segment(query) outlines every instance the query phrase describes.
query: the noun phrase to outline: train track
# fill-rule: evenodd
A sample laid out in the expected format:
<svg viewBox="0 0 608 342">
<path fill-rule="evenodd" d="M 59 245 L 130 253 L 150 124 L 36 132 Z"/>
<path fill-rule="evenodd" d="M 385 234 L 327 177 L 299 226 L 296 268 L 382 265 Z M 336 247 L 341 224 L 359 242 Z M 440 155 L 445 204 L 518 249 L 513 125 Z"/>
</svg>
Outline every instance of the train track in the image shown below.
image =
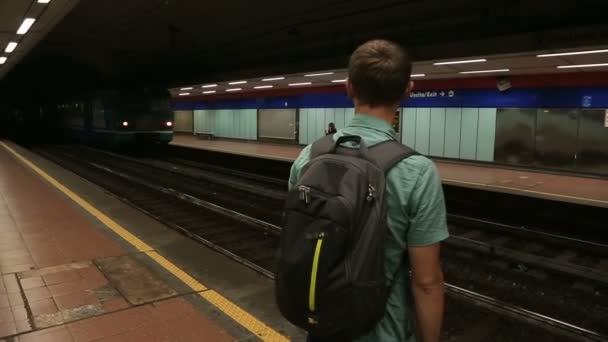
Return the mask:
<svg viewBox="0 0 608 342">
<path fill-rule="evenodd" d="M 264 206 L 259 204 L 263 197 L 272 198 L 275 202 L 282 198 L 277 192 L 279 183 L 265 180 L 265 187 L 255 186 L 249 183 L 257 177 L 222 173 L 218 168 L 205 174 L 196 170 L 202 166 L 190 163 L 187 167 L 150 160 L 135 160 L 105 153 L 94 153 L 90 150 L 86 154 L 76 149 L 55 149 L 38 152 L 54 161 L 105 188 L 117 196 L 160 221 L 271 278 L 275 272 L 274 257 L 279 240 L 280 228 L 275 223 L 279 221 L 276 213 L 260 213 Z M 467 289 L 468 284 L 461 280 L 462 285 L 446 284 L 450 298 L 494 312 L 501 316 L 542 328 L 556 335 L 579 341 L 608 341 L 604 335 L 523 308 Z M 461 236 L 450 239 L 450 244 L 480 253 L 492 254 L 508 258 L 510 254 L 505 246 L 498 248 L 492 238 L 485 242 L 475 241 Z M 213 197 L 206 191 L 197 192 L 195 186 L 201 187 L 206 186 L 212 189 Z M 548 267 L 553 271 L 571 273 L 571 269 L 565 270 Z M 243 192 L 250 195 L 245 202 L 241 199 Z M 231 199 L 219 192 L 232 192 Z M 539 267 L 554 263 L 545 260 Z M 250 203 L 256 195 L 256 205 L 252 207 Z M 502 225 L 497 231 L 508 229 Z M 247 185 L 243 183 L 242 178 L 248 179 Z M 521 230 L 514 236 L 525 234 Z M 227 209 L 241 206 L 239 210 Z M 597 253 L 603 253 L 600 245 Z M 519 262 L 530 262 L 520 258 Z M 182 176 L 176 181 L 176 175 Z M 195 183 L 188 179 L 197 179 Z M 460 217 L 460 221 L 468 219 Z"/>
</svg>

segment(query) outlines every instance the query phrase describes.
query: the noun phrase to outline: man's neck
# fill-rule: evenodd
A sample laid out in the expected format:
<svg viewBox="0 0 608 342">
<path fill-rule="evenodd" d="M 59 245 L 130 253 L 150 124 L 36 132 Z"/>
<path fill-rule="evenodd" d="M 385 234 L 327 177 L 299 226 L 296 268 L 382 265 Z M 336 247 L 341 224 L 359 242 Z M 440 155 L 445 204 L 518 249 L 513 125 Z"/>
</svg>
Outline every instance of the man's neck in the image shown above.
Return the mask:
<svg viewBox="0 0 608 342">
<path fill-rule="evenodd" d="M 390 125 L 392 125 L 396 109 L 391 106 L 376 106 L 372 107 L 365 105 L 355 105 L 355 112 L 359 114 L 364 114 L 375 117 L 382 120 L 386 122 Z"/>
</svg>

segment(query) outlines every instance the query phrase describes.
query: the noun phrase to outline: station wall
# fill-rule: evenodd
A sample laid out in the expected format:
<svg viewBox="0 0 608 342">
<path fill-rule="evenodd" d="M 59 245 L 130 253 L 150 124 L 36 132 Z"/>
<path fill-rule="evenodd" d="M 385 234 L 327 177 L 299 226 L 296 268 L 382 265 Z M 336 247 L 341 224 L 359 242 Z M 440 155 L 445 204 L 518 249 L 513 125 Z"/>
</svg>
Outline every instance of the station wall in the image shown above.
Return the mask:
<svg viewBox="0 0 608 342">
<path fill-rule="evenodd" d="M 304 108 L 299 110 L 299 143 L 302 145 L 310 144 L 325 134 L 325 130 L 330 122 L 334 122 L 337 129 L 342 128 L 350 122 L 354 116 L 354 108 Z"/>
<path fill-rule="evenodd" d="M 604 175 L 608 175 L 608 126 L 605 122 L 608 115 L 608 87 L 587 87 L 583 88 L 544 88 L 514 89 L 504 92 L 493 89 L 434 90 L 413 92 L 409 101 L 403 104 L 399 136 L 402 142 L 428 156 L 575 171 Z M 323 136 L 328 123 L 333 121 L 339 130 L 350 121 L 354 114 L 352 102 L 344 93 L 305 93 L 300 95 L 202 100 L 174 100 L 174 110 L 194 110 L 194 126 L 197 133 L 213 133 L 219 137 L 254 140 L 258 138 L 259 111 L 267 109 L 278 109 L 297 114 L 288 125 L 297 127 L 298 137 L 294 142 L 306 145 Z M 287 132 L 285 120 L 270 120 L 272 125 L 282 125 Z"/>
<path fill-rule="evenodd" d="M 193 133 L 193 110 L 187 110 L 185 111 L 175 111 L 174 113 L 173 128 L 174 132 Z"/>
<path fill-rule="evenodd" d="M 437 157 L 484 161 L 490 162 L 494 161 L 494 147 L 496 123 L 496 108 L 441 108 L 407 107 L 402 109 L 402 116 L 401 141 L 407 145 L 426 155 Z M 334 122 L 338 130 L 351 121 L 354 115 L 354 108 L 304 108 L 299 111 L 299 144 L 308 145 L 323 136 L 329 122 Z"/>
<path fill-rule="evenodd" d="M 212 133 L 218 137 L 249 140 L 257 140 L 257 109 L 212 109 L 210 110 L 194 110 L 194 134 L 207 134 Z"/>
<path fill-rule="evenodd" d="M 443 157 L 459 159 L 485 161 L 490 162 L 494 161 L 494 147 L 496 123 L 496 108 L 403 108 L 402 142 L 413 147 L 422 154 L 438 157 Z"/>
</svg>

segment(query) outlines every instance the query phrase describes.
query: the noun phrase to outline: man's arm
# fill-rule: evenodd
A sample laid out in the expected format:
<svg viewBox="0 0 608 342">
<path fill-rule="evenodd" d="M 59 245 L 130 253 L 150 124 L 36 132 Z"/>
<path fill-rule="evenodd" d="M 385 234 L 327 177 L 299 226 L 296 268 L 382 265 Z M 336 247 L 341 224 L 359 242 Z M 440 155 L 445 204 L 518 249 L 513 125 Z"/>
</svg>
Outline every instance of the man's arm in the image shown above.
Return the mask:
<svg viewBox="0 0 608 342">
<path fill-rule="evenodd" d="M 410 222 L 407 236 L 409 263 L 412 273 L 412 290 L 417 318 L 419 333 L 423 342 L 437 342 L 440 338 L 444 305 L 444 296 L 443 275 L 440 262 L 440 242 L 448 237 L 444 198 L 440 179 L 435 166 L 429 159 L 417 159 L 417 166 L 421 171 L 412 192 L 408 215 Z"/>
<path fill-rule="evenodd" d="M 292 165 L 290 170 L 290 174 L 288 184 L 288 190 L 295 187 L 299 179 L 301 170 L 308 162 L 310 158 L 310 149 L 311 149 L 310 145 L 303 149 Z"/>
<path fill-rule="evenodd" d="M 440 264 L 440 244 L 436 243 L 432 245 L 420 247 L 410 247 L 408 251 L 412 273 L 412 289 L 417 317 L 418 328 L 423 342 L 438 342 L 440 338 L 444 308 L 444 293 L 443 274 Z"/>
</svg>

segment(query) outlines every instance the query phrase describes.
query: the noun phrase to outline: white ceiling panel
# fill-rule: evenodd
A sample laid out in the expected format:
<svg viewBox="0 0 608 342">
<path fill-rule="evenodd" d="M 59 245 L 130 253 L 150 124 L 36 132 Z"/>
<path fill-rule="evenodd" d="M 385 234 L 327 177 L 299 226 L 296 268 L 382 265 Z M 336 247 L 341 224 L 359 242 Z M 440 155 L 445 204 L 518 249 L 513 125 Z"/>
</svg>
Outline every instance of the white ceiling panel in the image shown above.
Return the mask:
<svg viewBox="0 0 608 342">
<path fill-rule="evenodd" d="M 425 74 L 425 76 L 414 78 L 414 80 L 459 78 L 465 78 L 487 76 L 545 74 L 572 72 L 599 71 L 608 71 L 608 67 L 561 69 L 557 69 L 558 65 L 567 65 L 608 63 L 608 53 L 540 58 L 535 55 L 545 53 L 553 53 L 557 51 L 535 51 L 527 53 L 495 55 L 491 56 L 473 56 L 465 59 L 477 59 L 486 58 L 487 62 L 446 65 L 433 65 L 434 61 L 422 61 L 414 64 L 412 74 Z M 261 75 L 257 78 L 249 80 L 248 84 L 240 85 L 244 92 L 256 91 L 253 87 L 263 85 L 274 85 L 273 89 L 289 88 L 289 83 L 314 82 L 308 87 L 314 87 L 338 85 L 330 81 L 347 78 L 346 69 L 332 70 L 335 74 L 315 77 L 304 77 L 305 74 L 320 73 L 324 71 L 313 71 L 287 75 L 281 75 L 286 79 L 268 82 L 261 82 L 260 79 L 276 77 L 278 75 Z M 495 69 L 509 69 L 509 72 L 470 74 L 459 74 L 460 71 L 492 70 Z M 217 80 L 217 86 L 215 95 L 225 93 L 226 88 L 233 87 L 227 85 L 227 81 Z M 205 89 L 201 89 L 201 85 L 195 85 L 195 91 L 191 92 L 191 96 L 200 96 Z M 179 88 L 171 89 L 172 94 L 177 95 Z M 604 46 L 590 47 L 587 49 L 600 49 Z M 575 51 L 583 51 L 581 48 Z"/>
<path fill-rule="evenodd" d="M 0 80 L 44 37 L 80 0 L 52 0 L 47 4 L 41 4 L 34 0 L 5 0 L 0 2 L 0 55 L 8 58 L 7 62 L 0 66 Z M 28 17 L 37 19 L 26 35 L 17 35 L 16 33 L 24 18 Z M 7 44 L 12 41 L 20 43 L 13 53 L 6 53 L 5 50 Z"/>
</svg>

